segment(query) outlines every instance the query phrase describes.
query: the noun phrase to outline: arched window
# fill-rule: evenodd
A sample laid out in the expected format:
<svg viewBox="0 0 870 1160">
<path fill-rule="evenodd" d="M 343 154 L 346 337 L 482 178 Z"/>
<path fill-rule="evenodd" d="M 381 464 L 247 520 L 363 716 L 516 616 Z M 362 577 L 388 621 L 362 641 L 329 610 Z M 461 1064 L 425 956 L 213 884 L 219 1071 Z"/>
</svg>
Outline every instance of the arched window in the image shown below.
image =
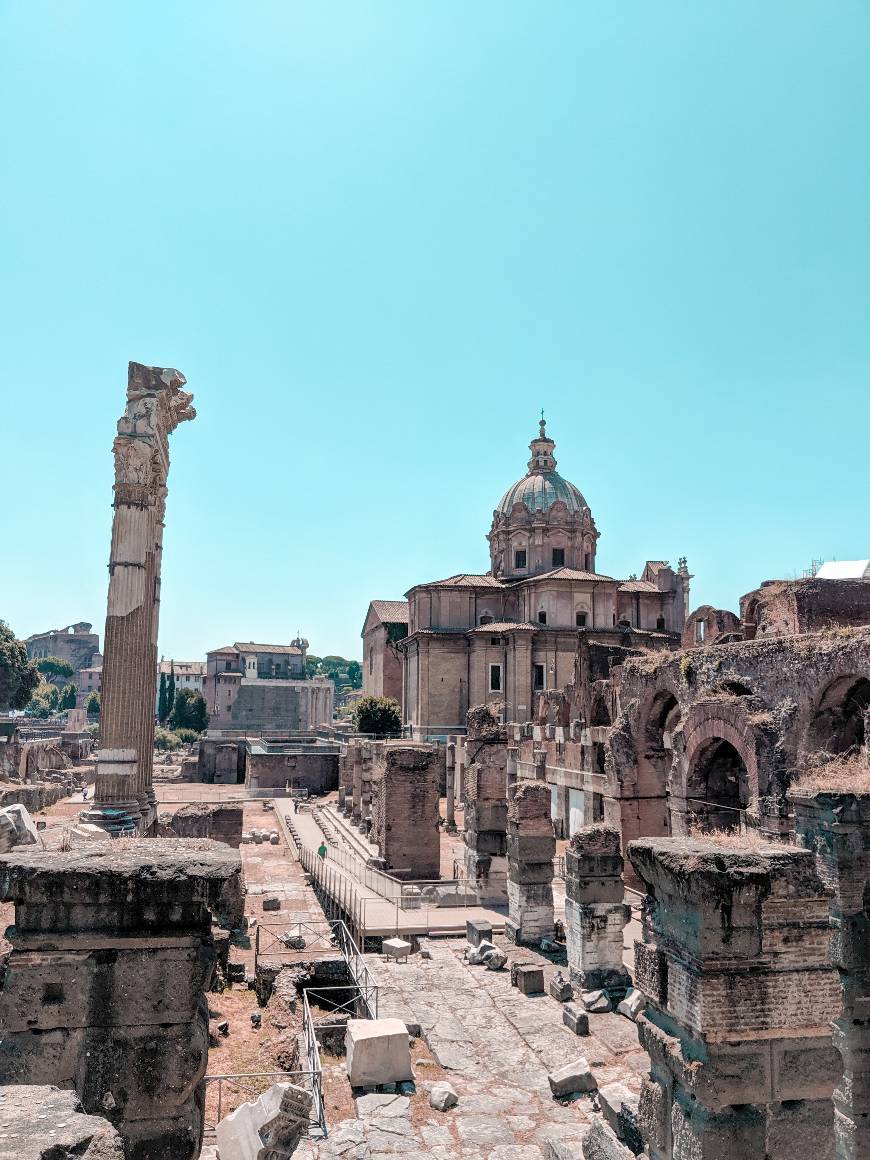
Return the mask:
<svg viewBox="0 0 870 1160">
<path fill-rule="evenodd" d="M 539 624 L 546 625 L 547 623 L 547 612 L 543 609 L 539 609 L 537 616 L 537 620 Z"/>
<path fill-rule="evenodd" d="M 659 616 L 656 621 L 656 627 L 657 631 L 665 631 L 665 620 L 664 616 Z"/>
<path fill-rule="evenodd" d="M 576 612 L 576 627 L 585 627 L 587 624 L 587 612 L 582 610 Z"/>
<path fill-rule="evenodd" d="M 369 651 L 369 670 L 370 674 L 373 673 L 374 657 L 373 647 L 370 646 Z"/>
</svg>

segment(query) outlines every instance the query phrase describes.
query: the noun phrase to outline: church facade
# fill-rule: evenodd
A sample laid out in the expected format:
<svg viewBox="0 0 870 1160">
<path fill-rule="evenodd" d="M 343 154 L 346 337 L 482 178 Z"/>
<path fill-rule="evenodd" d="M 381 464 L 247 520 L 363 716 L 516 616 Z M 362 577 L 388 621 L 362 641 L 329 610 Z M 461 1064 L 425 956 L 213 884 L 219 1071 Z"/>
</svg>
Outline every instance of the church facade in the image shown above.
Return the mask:
<svg viewBox="0 0 870 1160">
<path fill-rule="evenodd" d="M 464 733 L 468 708 L 487 703 L 502 703 L 505 721 L 531 720 L 537 695 L 564 687 L 572 678 L 580 639 L 663 648 L 678 647 L 688 612 L 690 576 L 683 558 L 675 571 L 666 561 L 648 561 L 639 579 L 621 580 L 596 571 L 598 532 L 591 511 L 580 491 L 556 471 L 555 446 L 542 419 L 538 437 L 532 440 L 526 474 L 508 489 L 495 509 L 488 537 L 491 567 L 486 574 L 463 574 L 414 586 L 408 593 L 408 635 L 396 645 L 402 656 L 402 699 L 404 720 L 416 740 Z"/>
</svg>

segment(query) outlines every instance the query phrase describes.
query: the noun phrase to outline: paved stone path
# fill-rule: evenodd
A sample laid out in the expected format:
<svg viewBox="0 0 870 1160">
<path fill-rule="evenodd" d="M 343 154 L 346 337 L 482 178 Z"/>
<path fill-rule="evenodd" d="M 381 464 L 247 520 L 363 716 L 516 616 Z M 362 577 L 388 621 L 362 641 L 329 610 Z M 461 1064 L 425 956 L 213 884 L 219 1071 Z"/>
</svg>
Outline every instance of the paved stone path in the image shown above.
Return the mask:
<svg viewBox="0 0 870 1160">
<path fill-rule="evenodd" d="M 548 996 L 526 997 L 510 986 L 509 970 L 493 972 L 463 962 L 464 940 L 427 940 L 422 943 L 432 956 L 428 961 L 415 954 L 405 963 L 384 962 L 379 954 L 366 956 L 380 986 L 379 1017 L 395 1016 L 419 1025 L 438 1072 L 433 1078 L 446 1078 L 459 1094 L 459 1105 L 442 1113 L 429 1108 L 426 1068 L 421 1062 L 415 1066 L 416 1091 L 409 1094 L 376 1093 L 356 1100 L 358 1120 L 331 1125 L 329 1138 L 322 1142 L 308 1141 L 299 1152 L 300 1160 L 382 1160 L 398 1154 L 435 1157 L 439 1160 L 543 1160 L 546 1137 L 578 1142 L 594 1111 L 590 1095 L 562 1105 L 550 1096 L 547 1072 L 585 1055 L 600 1086 L 619 1079 L 636 1092 L 649 1061 L 639 1048 L 635 1024 L 616 1014 L 590 1016 L 591 1036 L 578 1038 L 561 1023 L 562 1006 Z M 543 963 L 548 979 L 557 968 L 534 952 L 502 944 L 514 959 Z"/>
</svg>

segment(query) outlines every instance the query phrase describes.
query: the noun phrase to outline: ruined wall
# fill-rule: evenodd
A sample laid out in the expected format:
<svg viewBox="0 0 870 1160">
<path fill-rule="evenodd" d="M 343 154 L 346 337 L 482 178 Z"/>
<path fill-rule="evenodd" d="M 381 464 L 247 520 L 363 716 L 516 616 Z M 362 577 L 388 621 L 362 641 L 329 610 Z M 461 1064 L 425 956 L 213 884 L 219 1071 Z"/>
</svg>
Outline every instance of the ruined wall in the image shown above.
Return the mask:
<svg viewBox="0 0 870 1160">
<path fill-rule="evenodd" d="M 676 839 L 647 839 L 630 843 L 629 856 L 645 888 L 643 941 L 636 944 L 635 983 L 647 997 L 646 1011 L 637 1018 L 640 1041 L 650 1056 L 650 1073 L 641 1091 L 640 1122 L 651 1160 L 681 1160 L 709 1156 L 724 1160 L 752 1157 L 793 1160 L 796 1154 L 834 1160 L 834 1119 L 831 1095 L 842 1071 L 829 1026 L 839 1008 L 840 984 L 829 955 L 828 898 L 810 852 L 773 845 L 753 847 Z"/>
<path fill-rule="evenodd" d="M 505 923 L 505 935 L 516 943 L 535 944 L 554 937 L 554 914 L 552 885 L 556 845 L 550 813 L 550 790 L 545 784 L 538 782 L 522 782 L 515 788 L 508 806 L 507 842 L 509 915 Z"/>
<path fill-rule="evenodd" d="M 226 892 L 241 895 L 239 853 L 215 842 L 155 838 L 91 844 L 88 848 L 64 853 L 20 847 L 0 857 L 0 899 L 15 901 L 15 925 L 8 930 L 12 946 L 0 993 L 0 1084 L 54 1084 L 75 1089 L 87 1113 L 107 1116 L 124 1140 L 127 1160 L 196 1160 L 202 1141 L 204 1088 L 208 1035 L 208 1007 L 204 996 L 214 964 L 211 910 L 224 910 Z"/>
<path fill-rule="evenodd" d="M 624 928 L 630 917 L 630 909 L 624 902 L 623 861 L 620 850 L 620 834 L 616 829 L 602 825 L 593 825 L 582 829 L 573 836 L 566 851 L 565 888 L 565 923 L 568 965 L 571 979 L 584 991 L 604 989 L 614 1004 L 622 999 L 631 984 L 623 961 L 624 947 Z"/>
<path fill-rule="evenodd" d="M 814 633 L 835 628 L 870 626 L 870 584 L 860 580 L 831 580 L 812 578 L 795 581 L 769 581 L 741 598 L 740 605 L 743 630 L 747 638 Z"/>
<path fill-rule="evenodd" d="M 507 901 L 507 729 L 487 707 L 478 707 L 468 714 L 468 735 L 465 747 L 466 764 L 463 775 L 464 833 L 464 861 L 467 878 L 482 905 L 505 905 Z"/>
<path fill-rule="evenodd" d="M 293 790 L 307 789 L 310 793 L 320 794 L 335 790 L 338 785 L 338 753 L 306 753 L 267 753 L 249 752 L 247 756 L 246 773 L 246 785 L 251 788 L 283 790 L 289 781 Z"/>
<path fill-rule="evenodd" d="M 201 803 L 193 802 L 170 813 L 159 814 L 158 836 L 175 836 L 185 838 L 202 838 L 216 840 L 234 848 L 240 847 L 243 828 L 243 809 L 242 805 Z"/>
<path fill-rule="evenodd" d="M 396 876 L 415 879 L 436 879 L 440 877 L 439 800 L 440 771 L 444 761 L 437 746 L 385 740 L 375 745 L 373 754 L 370 840 L 377 845 L 387 868 Z"/>
</svg>

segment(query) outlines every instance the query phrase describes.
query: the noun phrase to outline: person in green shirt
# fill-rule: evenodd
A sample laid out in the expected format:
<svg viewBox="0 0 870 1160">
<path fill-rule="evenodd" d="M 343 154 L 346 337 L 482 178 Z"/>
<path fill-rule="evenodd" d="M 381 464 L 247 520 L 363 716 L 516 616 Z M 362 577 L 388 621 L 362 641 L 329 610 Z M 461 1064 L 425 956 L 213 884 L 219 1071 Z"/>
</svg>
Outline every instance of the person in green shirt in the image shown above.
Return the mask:
<svg viewBox="0 0 870 1160">
<path fill-rule="evenodd" d="M 327 846 L 325 842 L 326 841 L 322 841 L 319 847 L 317 852 L 320 858 L 325 859 L 327 855 Z"/>
</svg>

